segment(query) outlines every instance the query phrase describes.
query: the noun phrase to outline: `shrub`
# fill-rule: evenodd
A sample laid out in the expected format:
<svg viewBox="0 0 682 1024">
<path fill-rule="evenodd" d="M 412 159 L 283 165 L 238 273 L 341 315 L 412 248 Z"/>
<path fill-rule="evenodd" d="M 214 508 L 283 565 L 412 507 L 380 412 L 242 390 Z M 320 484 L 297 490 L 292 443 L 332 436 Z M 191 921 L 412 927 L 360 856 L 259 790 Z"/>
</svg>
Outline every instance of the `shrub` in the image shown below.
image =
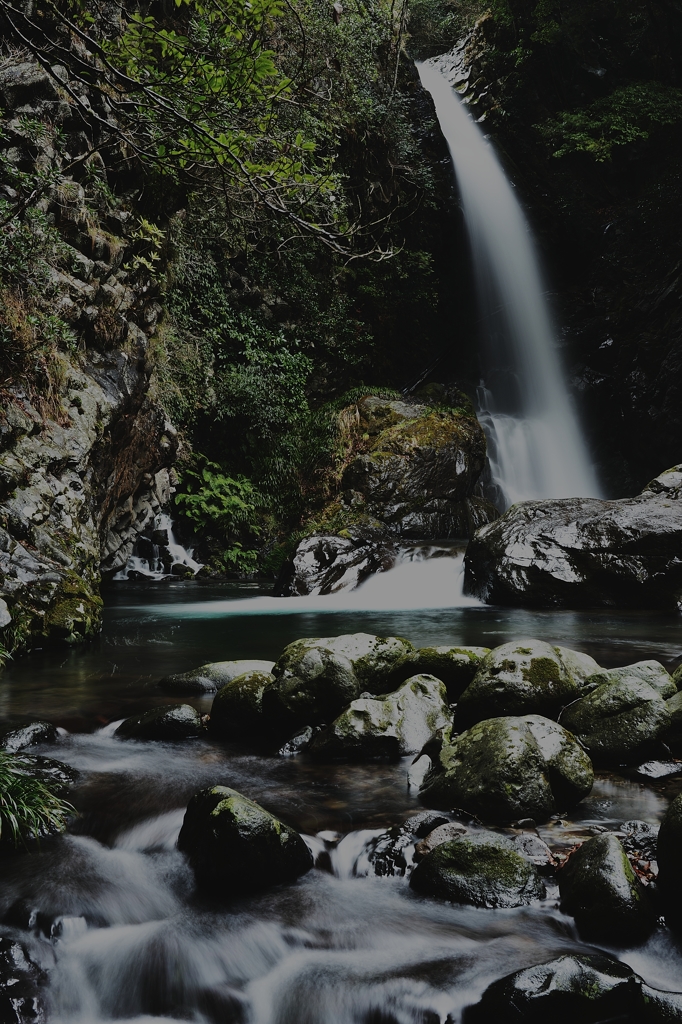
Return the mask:
<svg viewBox="0 0 682 1024">
<path fill-rule="evenodd" d="M 70 804 L 57 795 L 44 783 L 32 777 L 19 757 L 0 751 L 0 843 L 17 847 L 65 830 L 68 816 L 75 810 Z"/>
</svg>

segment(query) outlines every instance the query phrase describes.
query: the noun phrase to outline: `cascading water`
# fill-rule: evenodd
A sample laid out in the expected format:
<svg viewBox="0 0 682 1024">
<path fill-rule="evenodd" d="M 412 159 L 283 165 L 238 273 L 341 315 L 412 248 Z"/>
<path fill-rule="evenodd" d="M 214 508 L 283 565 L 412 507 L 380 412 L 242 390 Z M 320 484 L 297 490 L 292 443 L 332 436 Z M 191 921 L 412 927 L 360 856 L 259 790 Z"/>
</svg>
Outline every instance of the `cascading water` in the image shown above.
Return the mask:
<svg viewBox="0 0 682 1024">
<path fill-rule="evenodd" d="M 151 532 L 153 536 L 165 538 L 165 542 L 161 544 L 145 538 L 145 552 L 132 553 L 125 567 L 114 576 L 114 580 L 124 580 L 144 577 L 149 579 L 160 580 L 174 574 L 175 567 L 187 569 L 196 574 L 203 566 L 193 558 L 193 548 L 185 548 L 175 537 L 171 517 L 166 513 L 159 513 L 155 518 Z M 140 547 L 139 539 L 136 548 Z"/>
<path fill-rule="evenodd" d="M 470 243 L 484 330 L 483 360 L 486 386 L 479 390 L 479 417 L 488 437 L 492 483 L 505 507 L 518 500 L 551 497 L 599 496 L 599 489 L 563 379 L 549 313 L 543 293 L 540 273 L 527 222 L 492 148 L 461 103 L 437 61 L 417 65 L 423 86 L 431 93 L 456 174 Z"/>
</svg>

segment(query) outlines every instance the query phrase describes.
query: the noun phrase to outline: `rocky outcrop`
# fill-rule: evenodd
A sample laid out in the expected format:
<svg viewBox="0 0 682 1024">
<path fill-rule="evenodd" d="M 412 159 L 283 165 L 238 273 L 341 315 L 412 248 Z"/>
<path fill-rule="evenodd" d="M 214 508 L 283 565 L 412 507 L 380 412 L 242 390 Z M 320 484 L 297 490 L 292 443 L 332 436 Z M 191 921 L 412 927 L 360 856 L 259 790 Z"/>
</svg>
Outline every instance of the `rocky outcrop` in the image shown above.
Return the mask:
<svg viewBox="0 0 682 1024">
<path fill-rule="evenodd" d="M 274 666 L 274 662 L 259 660 L 243 659 L 209 663 L 183 673 L 173 674 L 162 678 L 159 685 L 170 692 L 185 693 L 208 693 L 215 692 L 241 675 L 252 672 L 269 673 Z"/>
<path fill-rule="evenodd" d="M 564 499 L 522 502 L 513 506 L 499 520 L 479 530 L 466 552 L 466 588 L 485 602 L 538 607 L 682 607 L 682 464 L 660 475 L 638 497 L 614 501 L 591 499 Z"/>
</svg>

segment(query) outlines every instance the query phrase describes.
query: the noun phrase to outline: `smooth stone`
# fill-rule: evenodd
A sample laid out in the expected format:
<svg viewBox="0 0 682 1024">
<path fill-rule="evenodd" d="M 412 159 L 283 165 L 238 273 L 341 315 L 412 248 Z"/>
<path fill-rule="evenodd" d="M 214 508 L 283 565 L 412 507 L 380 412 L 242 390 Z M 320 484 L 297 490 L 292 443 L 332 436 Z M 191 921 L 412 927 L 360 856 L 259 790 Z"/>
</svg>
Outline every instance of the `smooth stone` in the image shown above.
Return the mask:
<svg viewBox="0 0 682 1024">
<path fill-rule="evenodd" d="M 18 723 L 1 723 L 0 728 L 0 747 L 9 753 L 15 753 L 39 744 L 56 742 L 58 734 L 56 726 L 49 722 L 37 720 Z"/>
<path fill-rule="evenodd" d="M 445 687 L 439 679 L 429 675 L 417 675 L 407 680 L 394 692 L 380 698 L 362 697 L 351 702 L 350 706 L 327 728 L 321 731 L 313 740 L 309 749 L 310 755 L 321 760 L 359 760 L 394 759 L 420 751 L 425 744 L 451 725 L 451 718 Z"/>
<path fill-rule="evenodd" d="M 161 679 L 159 686 L 171 692 L 184 693 L 210 693 L 216 691 L 236 678 L 247 672 L 254 672 L 271 673 L 274 662 L 259 660 L 231 660 L 222 662 L 208 663 L 190 671 L 167 676 Z"/>
<path fill-rule="evenodd" d="M 645 759 L 641 756 L 666 733 L 671 723 L 670 713 L 660 693 L 639 676 L 622 676 L 614 682 L 605 682 L 564 710 L 561 716 L 561 724 L 575 734 L 595 762 L 603 765 L 632 764 Z"/>
<path fill-rule="evenodd" d="M 662 902 L 666 923 L 678 932 L 682 932 L 682 871 L 680 867 L 682 860 L 682 793 L 674 798 L 668 808 L 661 824 L 658 836 L 657 847 L 658 876 L 657 885 L 662 897 Z"/>
<path fill-rule="evenodd" d="M 637 877 L 618 838 L 610 832 L 588 840 L 572 853 L 558 875 L 562 910 L 574 917 L 580 934 L 587 940 L 623 946 L 633 945 L 645 940 L 655 928 L 656 916 L 644 887 Z"/>
<path fill-rule="evenodd" d="M 164 705 L 127 719 L 119 726 L 114 735 L 123 739 L 162 741 L 182 740 L 199 736 L 204 732 L 200 715 L 192 706 L 184 705 Z"/>
<path fill-rule="evenodd" d="M 409 879 L 411 887 L 421 893 L 454 902 L 489 908 L 509 908 L 525 905 L 545 896 L 545 889 L 535 867 L 519 854 L 511 840 L 493 833 L 478 833 L 440 844 L 418 863 Z"/>
<path fill-rule="evenodd" d="M 527 832 L 513 837 L 512 841 L 520 854 L 530 861 L 538 870 L 542 874 L 552 874 L 558 866 L 550 848 L 536 832 Z"/>
<path fill-rule="evenodd" d="M 415 860 L 421 860 L 440 845 L 446 842 L 452 841 L 462 837 L 468 833 L 468 829 L 461 823 L 448 821 L 440 825 L 430 832 L 415 845 Z"/>
<path fill-rule="evenodd" d="M 252 670 L 239 675 L 220 688 L 213 701 L 208 725 L 209 733 L 220 737 L 239 740 L 253 737 L 265 739 L 269 731 L 265 721 L 263 710 L 263 697 L 266 690 L 274 685 L 275 679 L 272 674 L 256 670 Z"/>
<path fill-rule="evenodd" d="M 572 735 L 556 723 L 538 716 L 504 717 L 480 722 L 442 747 L 439 765 L 441 771 L 428 774 L 419 796 L 426 806 L 448 809 L 459 807 L 485 820 L 501 824 L 527 817 L 543 822 L 554 812 L 575 805 L 591 791 L 594 777 L 591 761 Z"/>
<path fill-rule="evenodd" d="M 677 694 L 677 686 L 673 678 L 659 661 L 647 660 L 609 670 L 600 669 L 586 680 L 587 685 L 594 688 L 605 683 L 616 682 L 629 678 L 638 678 L 652 687 L 665 701 Z"/>
<path fill-rule="evenodd" d="M 596 673 L 600 672 L 601 668 L 594 658 L 582 652 L 560 646 L 556 646 L 554 649 L 558 654 L 566 669 L 569 674 L 581 689 L 586 685 L 588 679 Z"/>
<path fill-rule="evenodd" d="M 441 680 L 446 688 L 449 702 L 455 702 L 473 679 L 484 657 L 491 651 L 487 647 L 462 647 L 436 646 L 418 649 L 405 655 L 397 665 L 391 676 L 391 683 L 397 687 L 404 680 L 416 674 L 425 674 L 432 675 Z"/>
<path fill-rule="evenodd" d="M 178 848 L 188 855 L 198 886 L 208 894 L 220 896 L 238 896 L 245 892 L 262 889 L 285 882 L 292 882 L 313 867 L 313 858 L 306 844 L 298 833 L 256 803 L 234 790 L 223 786 L 216 786 L 197 793 L 189 802 L 178 840 Z"/>
<path fill-rule="evenodd" d="M 433 811 L 422 811 L 414 815 L 410 816 L 402 825 L 418 838 L 424 838 L 441 825 L 448 823 L 449 819 L 440 813 Z"/>
</svg>

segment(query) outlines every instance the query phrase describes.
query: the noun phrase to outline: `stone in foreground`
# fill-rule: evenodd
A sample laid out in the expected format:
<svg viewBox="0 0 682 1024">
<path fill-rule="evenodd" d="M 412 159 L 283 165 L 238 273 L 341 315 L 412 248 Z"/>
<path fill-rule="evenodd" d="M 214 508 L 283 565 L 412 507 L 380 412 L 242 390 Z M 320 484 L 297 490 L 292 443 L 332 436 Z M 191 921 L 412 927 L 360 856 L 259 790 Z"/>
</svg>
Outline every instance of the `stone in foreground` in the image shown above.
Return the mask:
<svg viewBox="0 0 682 1024">
<path fill-rule="evenodd" d="M 473 679 L 484 657 L 490 653 L 490 649 L 483 647 L 461 647 L 437 646 L 424 648 L 409 653 L 398 663 L 391 676 L 391 684 L 397 686 L 406 679 L 417 674 L 430 674 L 441 680 L 445 685 L 449 701 L 455 702 Z"/>
<path fill-rule="evenodd" d="M 478 833 L 440 844 L 418 863 L 411 876 L 410 885 L 418 892 L 453 902 L 488 908 L 509 908 L 525 905 L 544 896 L 545 890 L 536 868 L 520 855 L 512 842 L 505 837 L 490 833 Z"/>
<path fill-rule="evenodd" d="M 0 723 L 0 748 L 10 753 L 16 753 L 35 745 L 55 742 L 57 738 L 57 729 L 52 723 L 39 720 L 34 720 L 17 723 Z"/>
<path fill-rule="evenodd" d="M 593 837 L 572 853 L 558 876 L 562 910 L 574 917 L 581 936 L 588 940 L 622 946 L 634 945 L 647 939 L 656 925 L 656 916 L 644 887 L 637 877 L 618 838 L 608 833 Z"/>
<path fill-rule="evenodd" d="M 545 820 L 554 812 L 573 806 L 590 793 L 594 778 L 591 761 L 573 735 L 556 723 L 539 716 L 530 715 L 525 717 L 502 717 L 480 722 L 441 748 L 438 770 L 428 776 L 420 792 L 420 798 L 425 805 L 444 809 L 461 808 L 485 820 L 501 824 L 528 817 L 540 822 Z"/>
<path fill-rule="evenodd" d="M 142 714 L 128 718 L 116 729 L 115 736 L 124 739 L 163 741 L 181 740 L 199 736 L 203 731 L 201 716 L 191 705 L 165 705 L 150 710 Z"/>
<path fill-rule="evenodd" d="M 272 674 L 259 671 L 247 671 L 222 687 L 213 700 L 208 727 L 212 734 L 220 737 L 237 740 L 253 738 L 266 739 L 270 731 L 265 725 L 263 713 L 263 697 L 265 692 L 274 685 L 275 679 Z"/>
<path fill-rule="evenodd" d="M 208 693 L 215 692 L 219 689 L 244 673 L 254 671 L 266 673 L 270 673 L 273 667 L 274 662 L 259 660 L 234 660 L 228 661 L 209 663 L 187 672 L 170 675 L 163 678 L 159 685 L 170 692 L 185 693 Z"/>
<path fill-rule="evenodd" d="M 309 749 L 312 756 L 322 760 L 389 760 L 420 751 L 426 743 L 451 726 L 451 715 L 447 702 L 447 695 L 444 684 L 433 676 L 421 674 L 408 679 L 397 691 L 380 698 L 362 697 L 354 701 L 331 725 L 316 736 Z"/>
<path fill-rule="evenodd" d="M 286 882 L 292 882 L 313 867 L 313 859 L 304 841 L 298 833 L 257 804 L 229 787 L 217 786 L 200 792 L 193 797 L 188 806 L 178 840 L 178 848 L 188 855 L 198 886 L 209 895 L 234 896 Z"/>
</svg>

